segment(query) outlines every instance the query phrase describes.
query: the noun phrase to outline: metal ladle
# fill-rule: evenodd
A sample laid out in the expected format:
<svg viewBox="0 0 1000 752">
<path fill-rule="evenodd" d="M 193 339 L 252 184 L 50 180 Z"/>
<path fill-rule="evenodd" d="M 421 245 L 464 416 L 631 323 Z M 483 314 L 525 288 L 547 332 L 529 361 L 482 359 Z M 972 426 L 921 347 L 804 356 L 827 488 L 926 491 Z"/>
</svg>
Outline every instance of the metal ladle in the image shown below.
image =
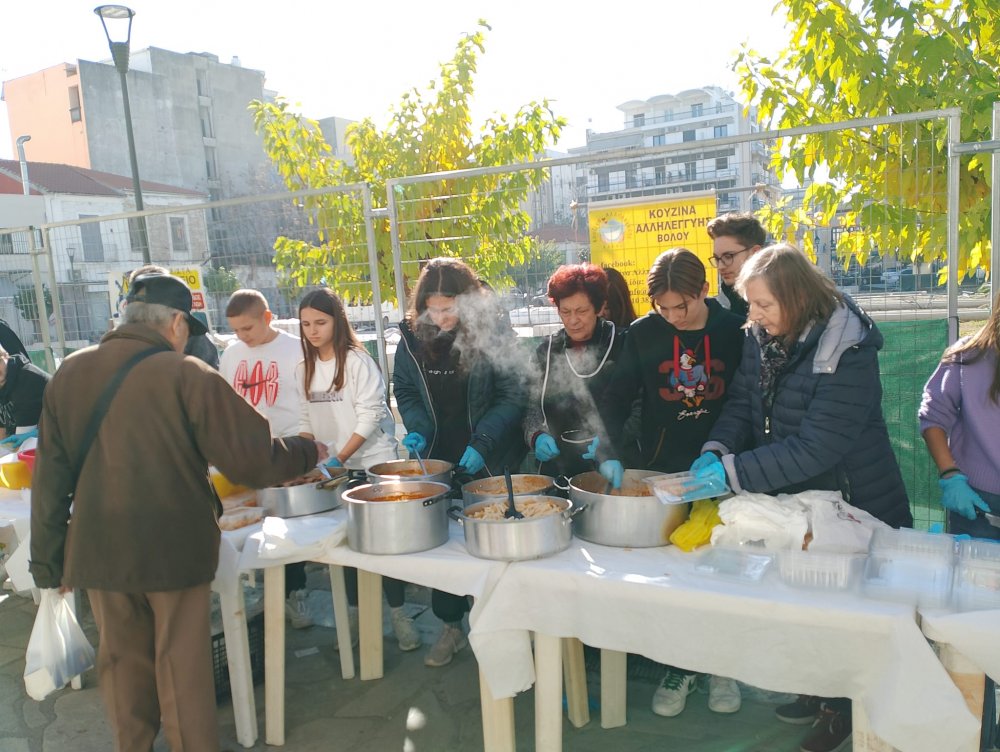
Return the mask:
<svg viewBox="0 0 1000 752">
<path fill-rule="evenodd" d="M 418 451 L 414 450 L 414 454 L 418 463 L 421 473 L 425 477 L 429 476 L 424 463 Z"/>
<path fill-rule="evenodd" d="M 508 496 L 508 507 L 503 514 L 506 519 L 523 519 L 524 515 L 516 509 L 512 480 L 509 467 L 505 467 L 504 472 Z"/>
</svg>

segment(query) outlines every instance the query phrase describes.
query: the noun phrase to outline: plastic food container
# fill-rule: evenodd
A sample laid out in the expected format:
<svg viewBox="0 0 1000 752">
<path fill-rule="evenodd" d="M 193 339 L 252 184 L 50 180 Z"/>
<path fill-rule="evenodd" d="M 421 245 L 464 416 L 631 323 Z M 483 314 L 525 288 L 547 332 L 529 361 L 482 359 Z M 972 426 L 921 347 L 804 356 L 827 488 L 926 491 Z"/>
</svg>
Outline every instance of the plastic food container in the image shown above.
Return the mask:
<svg viewBox="0 0 1000 752">
<path fill-rule="evenodd" d="M 755 583 L 761 580 L 774 559 L 774 555 L 763 551 L 743 548 L 713 547 L 702 553 L 695 567 L 695 571 L 702 574 L 743 582 Z"/>
<path fill-rule="evenodd" d="M 654 475 L 644 479 L 660 502 L 666 504 L 678 504 L 726 495 L 729 491 L 728 486 L 721 491 L 710 490 L 702 483 L 697 482 L 694 475 L 689 472 L 681 472 L 679 473 Z M 686 494 L 690 494 L 687 498 L 683 498 Z"/>
<path fill-rule="evenodd" d="M 785 550 L 778 553 L 778 571 L 783 582 L 794 587 L 822 590 L 844 591 L 856 588 L 866 557 L 862 555 L 825 552 L 813 552 L 797 550 Z"/>
<path fill-rule="evenodd" d="M 225 531 L 232 531 L 252 525 L 260 521 L 264 516 L 264 510 L 259 507 L 237 507 L 227 511 L 220 517 L 219 522 L 220 528 Z"/>
<path fill-rule="evenodd" d="M 918 606 L 941 608 L 947 606 L 951 597 L 954 566 L 954 538 L 950 535 L 925 533 L 906 529 L 895 530 L 877 529 L 872 536 L 862 582 L 862 591 L 869 597 L 912 604 Z"/>
<path fill-rule="evenodd" d="M 955 569 L 954 588 L 955 607 L 960 611 L 1000 609 L 1000 542 L 981 540 L 968 540 L 959 543 L 958 558 Z"/>
<path fill-rule="evenodd" d="M 0 484 L 9 489 L 14 490 L 28 489 L 31 485 L 31 471 L 28 465 L 24 462 L 20 460 L 14 460 L 0 463 Z"/>
</svg>

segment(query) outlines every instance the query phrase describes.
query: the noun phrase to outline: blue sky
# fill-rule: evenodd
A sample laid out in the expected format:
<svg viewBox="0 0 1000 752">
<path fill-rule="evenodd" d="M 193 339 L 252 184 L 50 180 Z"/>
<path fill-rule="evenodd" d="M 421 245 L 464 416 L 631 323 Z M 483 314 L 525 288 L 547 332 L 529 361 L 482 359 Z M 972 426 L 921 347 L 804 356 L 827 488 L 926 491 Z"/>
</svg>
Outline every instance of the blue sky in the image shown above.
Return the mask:
<svg viewBox="0 0 1000 752">
<path fill-rule="evenodd" d="M 730 69 L 737 47 L 747 41 L 758 51 L 772 53 L 784 44 L 783 13 L 773 16 L 774 0 L 710 0 L 698 3 L 663 0 L 657 2 L 579 3 L 462 0 L 335 2 L 289 0 L 267 5 L 229 0 L 134 0 L 133 48 L 154 46 L 181 52 L 207 50 L 226 62 L 238 55 L 243 66 L 265 70 L 267 87 L 276 90 L 310 117 L 340 116 L 355 119 L 369 116 L 382 123 L 390 106 L 410 87 L 422 88 L 437 75 L 439 63 L 450 58 L 461 33 L 475 29 L 479 17 L 491 24 L 476 80 L 475 115 L 478 122 L 494 112 L 513 112 L 530 100 L 547 98 L 570 123 L 559 145 L 560 150 L 584 144 L 586 128 L 603 131 L 619 129 L 624 119 L 616 107 L 623 102 L 713 84 L 735 91 L 736 79 Z M 0 54 L 0 80 L 8 80 L 64 61 L 108 59 L 109 53 L 99 19 L 93 13 L 94 1 L 54 0 L 27 2 L 3 3 L 4 42 Z M 0 103 L 0 158 L 14 157 L 5 104 Z"/>
</svg>

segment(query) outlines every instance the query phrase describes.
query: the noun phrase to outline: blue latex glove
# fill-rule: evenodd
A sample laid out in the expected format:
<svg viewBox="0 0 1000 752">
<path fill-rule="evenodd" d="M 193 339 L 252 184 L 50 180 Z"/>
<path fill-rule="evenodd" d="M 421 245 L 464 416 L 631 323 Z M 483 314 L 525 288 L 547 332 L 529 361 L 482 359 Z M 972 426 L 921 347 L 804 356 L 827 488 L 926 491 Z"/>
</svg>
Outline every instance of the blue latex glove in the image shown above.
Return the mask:
<svg viewBox="0 0 1000 752">
<path fill-rule="evenodd" d="M 330 458 L 323 464 L 329 468 L 342 468 L 343 466 L 342 462 L 335 457 L 335 456 Z"/>
<path fill-rule="evenodd" d="M 468 445 L 459 462 L 459 466 L 463 467 L 468 474 L 473 475 L 477 473 L 484 467 L 485 463 L 484 459 L 480 453 L 472 447 Z"/>
<path fill-rule="evenodd" d="M 969 486 L 967 478 L 964 474 L 957 473 L 947 478 L 940 479 L 938 483 L 942 491 L 941 503 L 944 508 L 971 520 L 975 520 L 977 508 L 985 512 L 991 511 L 989 505 Z"/>
<path fill-rule="evenodd" d="M 546 433 L 542 433 L 537 436 L 534 446 L 534 452 L 538 461 L 543 462 L 548 462 L 561 454 L 554 438 L 550 435 Z"/>
<path fill-rule="evenodd" d="M 622 463 L 617 460 L 606 460 L 600 464 L 599 469 L 600 474 L 608 481 L 609 481 L 614 489 L 620 489 L 622 484 L 624 471 Z"/>
<path fill-rule="evenodd" d="M 596 452 L 598 447 L 600 443 L 600 437 L 595 437 L 592 442 L 588 445 L 587 450 L 582 456 L 583 459 L 592 460 L 596 459 Z"/>
<path fill-rule="evenodd" d="M 694 477 L 690 483 L 691 487 L 681 498 L 686 501 L 690 501 L 696 498 L 704 498 L 706 493 L 717 495 L 723 493 L 727 486 L 726 472 L 720 458 L 715 453 L 706 453 L 693 463 L 691 470 Z M 700 467 L 696 468 L 700 462 Z"/>
<path fill-rule="evenodd" d="M 18 449 L 26 440 L 33 437 L 37 437 L 38 433 L 37 426 L 21 433 L 17 433 L 7 437 L 0 442 L 4 446 L 14 450 Z"/>
<path fill-rule="evenodd" d="M 420 454 L 427 448 L 427 440 L 420 432 L 410 432 L 402 439 L 401 444 L 412 454 Z"/>
<path fill-rule="evenodd" d="M 690 474 L 695 475 L 702 469 L 719 461 L 718 456 L 713 452 L 706 452 L 693 462 L 690 468 Z"/>
</svg>

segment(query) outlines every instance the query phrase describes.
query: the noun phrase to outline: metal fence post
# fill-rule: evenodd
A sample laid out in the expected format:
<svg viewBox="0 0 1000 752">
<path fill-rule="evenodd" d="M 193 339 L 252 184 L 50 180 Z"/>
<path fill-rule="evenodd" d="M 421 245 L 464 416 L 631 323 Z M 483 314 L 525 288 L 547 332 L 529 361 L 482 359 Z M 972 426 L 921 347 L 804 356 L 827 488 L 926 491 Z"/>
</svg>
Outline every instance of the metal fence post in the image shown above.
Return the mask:
<svg viewBox="0 0 1000 752">
<path fill-rule="evenodd" d="M 384 333 L 378 260 L 374 231 L 374 217 L 383 210 L 376 212 L 372 207 L 370 186 L 364 185 L 361 189 L 366 237 L 372 292 L 372 302 L 379 364 L 385 378 L 386 400 L 389 401 L 390 378 Z"/>
<path fill-rule="evenodd" d="M 46 256 L 52 291 L 53 314 L 55 318 L 57 336 L 59 342 L 61 358 L 65 358 L 67 354 L 66 338 L 61 305 L 51 243 L 47 227 L 42 234 L 42 250 Z"/>
<path fill-rule="evenodd" d="M 948 339 L 950 345 L 958 339 L 959 329 L 958 306 L 959 216 L 959 187 L 961 163 L 961 156 L 953 147 L 961 143 L 961 116 L 957 113 L 948 116 L 948 142 L 947 209 L 947 266 L 948 270 L 947 289 L 947 305 Z"/>
<path fill-rule="evenodd" d="M 990 298 L 991 304 L 994 304 L 1000 294 L 1000 281 L 997 276 L 1000 272 L 1000 150 L 993 150 L 992 157 L 991 216 L 992 220 L 991 235 Z M 993 108 L 992 137 L 993 141 L 1000 141 L 1000 102 L 995 102 Z"/>
<path fill-rule="evenodd" d="M 37 248 L 35 232 L 35 228 L 31 227 L 28 232 L 29 242 L 29 249 L 32 265 L 32 273 L 39 324 L 39 329 L 42 339 L 47 368 L 51 374 L 55 371 L 56 366 L 48 328 L 48 316 L 46 310 L 43 285 L 38 257 L 40 253 Z"/>
<path fill-rule="evenodd" d="M 387 208 L 389 216 L 391 243 L 393 256 L 395 281 L 397 297 L 397 306 L 403 315 L 407 309 L 406 290 L 403 272 L 395 196 L 396 184 L 395 179 L 389 179 L 386 184 Z"/>
</svg>

